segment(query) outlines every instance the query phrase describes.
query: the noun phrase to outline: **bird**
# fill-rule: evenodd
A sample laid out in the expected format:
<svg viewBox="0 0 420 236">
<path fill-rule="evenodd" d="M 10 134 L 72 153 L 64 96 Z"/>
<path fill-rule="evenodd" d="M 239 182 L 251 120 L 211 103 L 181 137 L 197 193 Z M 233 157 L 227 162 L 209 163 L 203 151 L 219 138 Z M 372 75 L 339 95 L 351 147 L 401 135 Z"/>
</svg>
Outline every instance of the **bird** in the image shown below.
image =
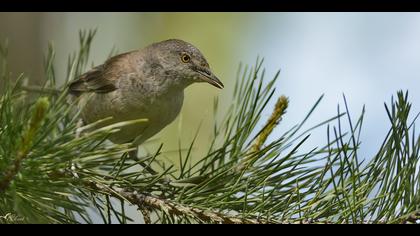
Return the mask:
<svg viewBox="0 0 420 236">
<path fill-rule="evenodd" d="M 141 49 L 131 51 L 111 57 L 102 64 L 94 67 L 69 83 L 68 90 L 73 99 L 77 99 L 83 123 L 88 124 L 111 117 L 107 122 L 102 122 L 100 127 L 114 123 L 145 118 L 146 122 L 137 123 L 122 127 L 119 131 L 110 135 L 109 140 L 115 144 L 128 143 L 138 146 L 159 132 L 172 122 L 173 122 L 180 112 L 184 101 L 184 89 L 193 84 L 204 82 L 221 89 L 225 87 L 212 71 L 206 59 L 199 49 L 190 43 L 179 39 L 170 39 L 153 43 Z"/>
</svg>

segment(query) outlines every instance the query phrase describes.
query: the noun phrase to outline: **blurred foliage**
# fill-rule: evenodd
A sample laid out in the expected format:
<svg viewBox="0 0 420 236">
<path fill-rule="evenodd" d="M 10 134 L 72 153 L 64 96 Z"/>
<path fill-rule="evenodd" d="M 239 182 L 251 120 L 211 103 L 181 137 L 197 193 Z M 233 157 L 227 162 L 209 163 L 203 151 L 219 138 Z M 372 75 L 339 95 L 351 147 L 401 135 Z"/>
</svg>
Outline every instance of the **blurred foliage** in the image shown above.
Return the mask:
<svg viewBox="0 0 420 236">
<path fill-rule="evenodd" d="M 141 48 L 151 43 L 171 38 L 179 38 L 195 44 L 204 53 L 215 73 L 220 77 L 227 87 L 232 87 L 234 82 L 231 78 L 235 76 L 232 64 L 236 64 L 238 60 L 247 50 L 248 45 L 244 39 L 239 39 L 235 36 L 246 34 L 250 24 L 250 15 L 246 13 L 192 13 L 187 12 L 181 13 L 78 13 L 0 13 L 0 39 L 8 37 L 11 42 L 9 46 L 14 53 L 9 56 L 9 71 L 16 75 L 23 72 L 30 78 L 26 81 L 30 84 L 42 84 L 42 78 L 46 76 L 42 70 L 40 58 L 44 49 L 48 49 L 47 40 L 52 40 L 54 44 L 56 57 L 54 69 L 57 75 L 57 84 L 62 85 L 66 79 L 64 75 L 67 69 L 66 56 L 77 48 L 78 43 L 74 36 L 80 28 L 98 28 L 95 44 L 93 46 L 88 67 L 101 63 L 108 57 L 111 50 L 118 53 Z M 187 143 L 194 138 L 194 133 L 183 131 L 185 126 L 196 128 L 200 127 L 200 134 L 195 141 L 199 144 L 192 151 L 198 155 L 203 155 L 207 151 L 204 145 L 211 140 L 212 126 L 212 108 L 213 98 L 222 92 L 202 84 L 192 86 L 186 90 L 186 97 L 180 117 L 144 146 L 144 152 L 157 148 L 160 141 L 164 142 L 169 151 L 165 153 L 169 160 L 175 160 L 179 143 L 173 136 L 179 136 L 182 141 Z M 223 99 L 230 100 L 231 94 L 223 92 Z M 220 109 L 224 109 L 228 106 L 221 104 Z M 161 140 L 155 141 L 157 137 Z M 30 38 L 34 40 L 24 40 Z"/>
</svg>

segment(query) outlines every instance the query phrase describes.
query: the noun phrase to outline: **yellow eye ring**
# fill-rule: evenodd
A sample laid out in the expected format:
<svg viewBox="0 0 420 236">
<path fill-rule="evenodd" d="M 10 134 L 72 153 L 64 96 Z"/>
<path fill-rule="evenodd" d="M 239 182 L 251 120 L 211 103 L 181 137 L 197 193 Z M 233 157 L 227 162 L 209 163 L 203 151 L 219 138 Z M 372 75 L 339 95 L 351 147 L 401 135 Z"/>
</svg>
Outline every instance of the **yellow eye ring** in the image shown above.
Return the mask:
<svg viewBox="0 0 420 236">
<path fill-rule="evenodd" d="M 191 59 L 189 55 L 185 54 L 184 53 L 181 57 L 182 62 L 186 63 L 190 62 Z"/>
</svg>

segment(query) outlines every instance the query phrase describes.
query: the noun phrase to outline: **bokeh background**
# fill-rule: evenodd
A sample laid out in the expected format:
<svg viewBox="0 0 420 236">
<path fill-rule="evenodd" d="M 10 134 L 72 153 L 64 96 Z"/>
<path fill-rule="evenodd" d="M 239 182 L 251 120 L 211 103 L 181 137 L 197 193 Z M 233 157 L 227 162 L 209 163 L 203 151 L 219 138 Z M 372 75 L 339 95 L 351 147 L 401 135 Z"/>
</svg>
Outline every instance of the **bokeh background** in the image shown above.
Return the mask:
<svg viewBox="0 0 420 236">
<path fill-rule="evenodd" d="M 288 129 L 303 119 L 318 97 L 325 93 L 324 99 L 308 123 L 307 128 L 337 114 L 338 103 L 344 108 L 342 95 L 345 94 L 354 120 L 360 114 L 362 106 L 366 104 L 366 114 L 361 138 L 362 142 L 361 153 L 367 159 L 374 155 L 386 134 L 390 125 L 383 106 L 399 89 L 408 90 L 410 99 L 413 103 L 413 111 L 418 112 L 420 101 L 420 13 L 0 13 L 0 40 L 9 39 L 9 61 L 12 72 L 16 75 L 23 72 L 29 76 L 31 83 L 36 84 L 42 80 L 42 60 L 48 41 L 52 41 L 56 50 L 56 70 L 59 77 L 64 78 L 68 54 L 78 50 L 78 30 L 83 29 L 98 29 L 91 51 L 91 59 L 94 65 L 102 63 L 114 47 L 120 52 L 141 48 L 153 42 L 173 38 L 180 38 L 197 46 L 206 56 L 213 70 L 226 85 L 223 91 L 204 84 L 193 85 L 186 90 L 186 97 L 182 113 L 175 121 L 145 146 L 153 151 L 153 147 L 164 141 L 165 155 L 169 162 L 176 154 L 179 139 L 182 147 L 187 147 L 201 123 L 201 128 L 194 154 L 198 156 L 207 150 L 213 123 L 213 101 L 215 96 L 219 96 L 220 106 L 229 105 L 239 61 L 252 66 L 258 56 L 265 58 L 266 77 L 272 77 L 279 68 L 281 72 L 276 95 L 284 94 L 290 98 L 290 106 L 284 119 L 271 138 Z M 305 148 L 323 145 L 326 141 L 326 128 L 314 131 Z M 262 120 L 269 116 L 267 111 Z"/>
</svg>

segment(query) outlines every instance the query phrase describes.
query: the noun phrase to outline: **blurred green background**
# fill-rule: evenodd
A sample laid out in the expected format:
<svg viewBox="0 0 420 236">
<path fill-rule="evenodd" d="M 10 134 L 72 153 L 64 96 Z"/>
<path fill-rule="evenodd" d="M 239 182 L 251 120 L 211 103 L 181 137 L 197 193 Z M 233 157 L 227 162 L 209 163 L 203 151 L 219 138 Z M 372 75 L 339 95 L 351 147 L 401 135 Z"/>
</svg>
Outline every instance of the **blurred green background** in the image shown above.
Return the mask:
<svg viewBox="0 0 420 236">
<path fill-rule="evenodd" d="M 239 63 L 239 59 L 245 55 L 247 44 L 245 39 L 250 22 L 249 14 L 243 13 L 230 14 L 226 13 L 80 13 L 0 13 L 0 39 L 9 38 L 9 59 L 10 69 L 15 76 L 22 72 L 28 75 L 32 84 L 38 84 L 42 81 L 43 75 L 42 69 L 43 57 L 49 41 L 53 43 L 56 53 L 55 65 L 58 78 L 63 80 L 66 70 L 68 55 L 78 49 L 78 30 L 83 29 L 97 29 L 97 33 L 91 48 L 91 59 L 94 65 L 102 64 L 114 47 L 120 53 L 144 47 L 151 43 L 171 38 L 178 38 L 190 42 L 199 48 L 207 58 L 214 72 L 218 75 L 228 88 L 232 87 L 235 74 Z M 214 97 L 225 92 L 205 84 L 197 84 L 186 89 L 186 97 L 181 115 L 170 126 L 165 129 L 146 145 L 153 152 L 155 146 L 165 142 L 164 150 L 168 151 L 168 155 L 177 155 L 178 140 L 182 141 L 181 146 L 187 148 L 201 123 L 200 133 L 195 151 L 201 153 L 207 150 L 207 144 L 211 137 L 211 128 L 213 124 L 213 103 Z M 228 92 L 224 98 L 229 99 Z"/>
</svg>

